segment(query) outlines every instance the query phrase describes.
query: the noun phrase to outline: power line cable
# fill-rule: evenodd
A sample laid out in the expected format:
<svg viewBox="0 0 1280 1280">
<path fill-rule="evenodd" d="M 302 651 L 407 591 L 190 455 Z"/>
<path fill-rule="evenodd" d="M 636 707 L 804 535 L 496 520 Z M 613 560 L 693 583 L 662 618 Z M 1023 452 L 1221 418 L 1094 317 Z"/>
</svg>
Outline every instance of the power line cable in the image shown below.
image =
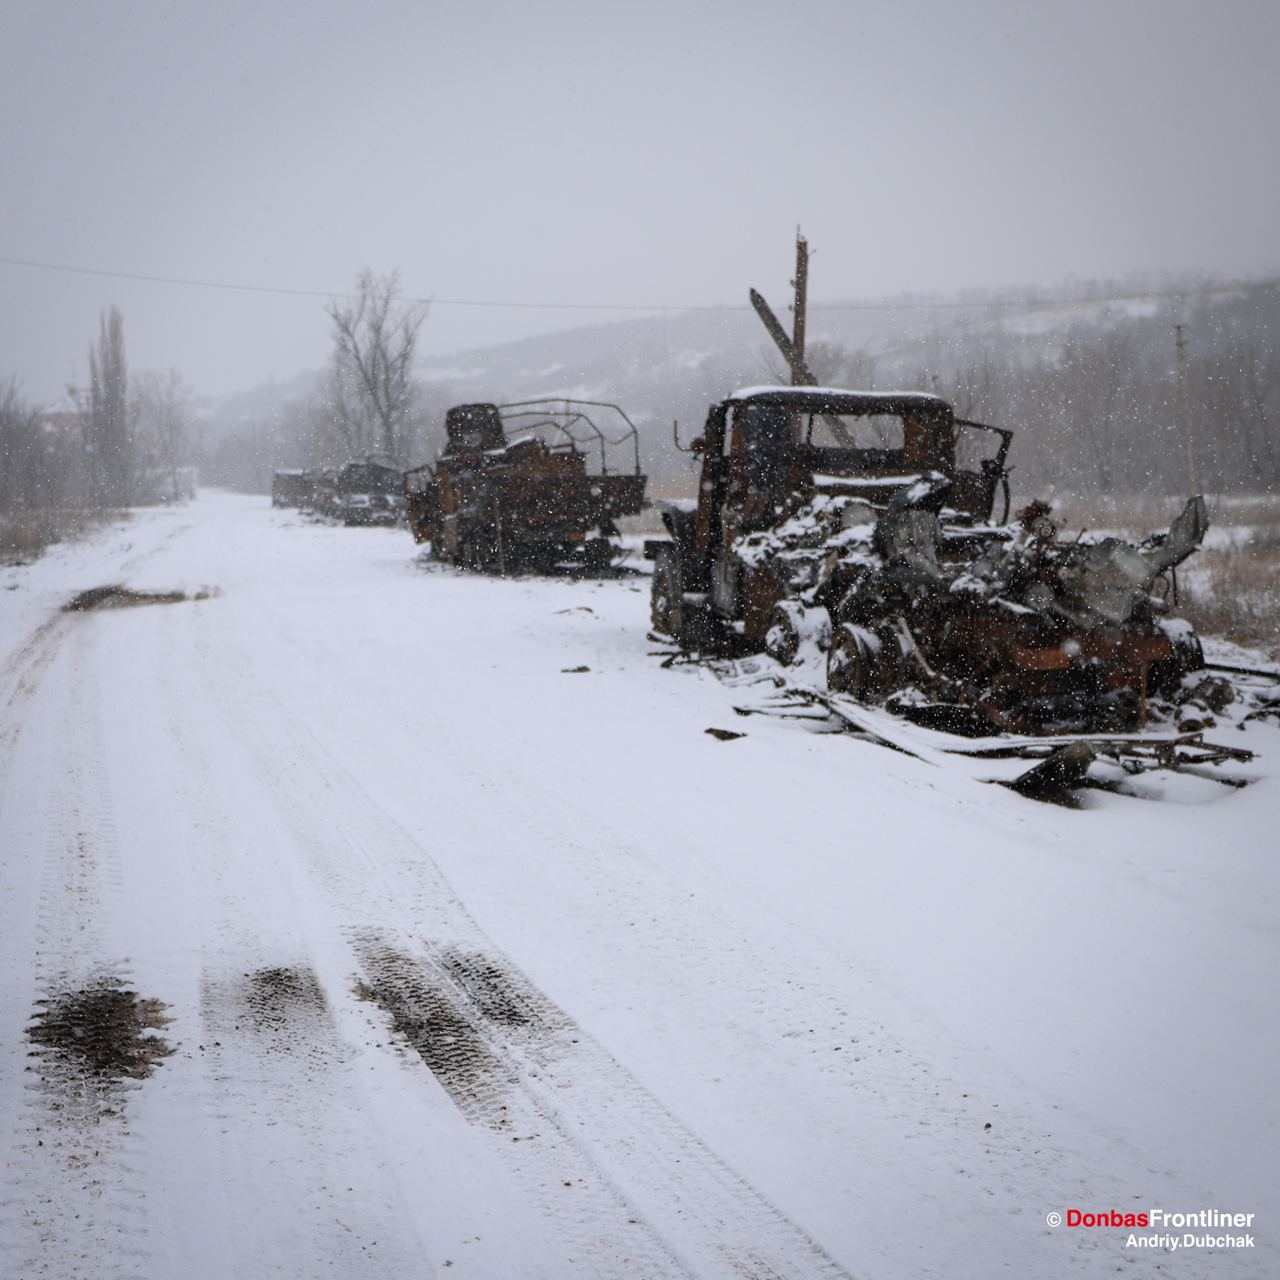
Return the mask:
<svg viewBox="0 0 1280 1280">
<path fill-rule="evenodd" d="M 959 300 L 839 303 L 809 303 L 808 311 L 859 312 L 906 310 L 1025 310 L 1045 307 L 1152 301 L 1172 298 L 1218 296 L 1280 286 L 1280 276 L 1235 284 L 1154 290 L 1100 296 L 971 301 Z M 0 256 L 0 264 L 48 271 L 168 285 L 274 295 L 331 299 L 355 297 L 351 292 L 290 288 L 128 272 Z M 407 302 L 472 308 L 639 312 L 743 312 L 752 310 L 748 304 L 636 304 L 486 300 L 428 297 L 404 297 Z"/>
</svg>

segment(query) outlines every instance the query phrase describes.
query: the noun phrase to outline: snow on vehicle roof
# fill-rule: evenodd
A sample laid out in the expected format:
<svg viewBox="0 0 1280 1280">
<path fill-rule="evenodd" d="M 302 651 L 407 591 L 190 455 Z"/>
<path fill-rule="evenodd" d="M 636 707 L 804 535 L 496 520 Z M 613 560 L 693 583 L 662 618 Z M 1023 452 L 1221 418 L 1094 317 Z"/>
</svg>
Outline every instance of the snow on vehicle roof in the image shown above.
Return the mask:
<svg viewBox="0 0 1280 1280">
<path fill-rule="evenodd" d="M 776 385 L 759 385 L 738 389 L 727 398 L 732 401 L 768 399 L 785 397 L 791 403 L 801 403 L 810 400 L 826 403 L 835 400 L 860 403 L 868 412 L 887 411 L 873 407 L 892 403 L 933 408 L 950 408 L 949 403 L 935 394 L 913 391 L 873 391 L 823 387 Z"/>
<path fill-rule="evenodd" d="M 851 476 L 816 474 L 812 477 L 815 488 L 867 487 L 886 488 L 905 487 L 921 479 L 920 472 L 907 475 L 868 476 Z"/>
</svg>

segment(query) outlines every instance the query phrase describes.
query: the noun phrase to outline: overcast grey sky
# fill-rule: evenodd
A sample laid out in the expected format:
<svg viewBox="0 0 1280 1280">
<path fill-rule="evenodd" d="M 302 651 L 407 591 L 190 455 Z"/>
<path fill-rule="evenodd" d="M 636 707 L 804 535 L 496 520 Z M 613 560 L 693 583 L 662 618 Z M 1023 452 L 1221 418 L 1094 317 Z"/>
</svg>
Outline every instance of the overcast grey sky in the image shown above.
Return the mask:
<svg viewBox="0 0 1280 1280">
<path fill-rule="evenodd" d="M 285 289 L 343 291 L 361 266 L 400 270 L 406 293 L 439 298 L 423 332 L 423 350 L 437 353 L 609 317 L 604 313 L 455 305 L 460 301 L 678 306 L 744 302 L 749 284 L 784 299 L 796 224 L 812 239 L 814 300 L 1188 268 L 1261 276 L 1280 270 L 1280 167 L 1276 163 L 1280 5 L 1271 0 L 1135 0 L 765 3 L 759 0 L 341 2 L 0 0 L 0 258 Z M 321 299 L 198 289 L 0 265 L 0 377 L 16 373 L 30 396 L 46 399 L 84 371 L 100 308 L 121 307 L 132 368 L 178 367 L 202 393 L 233 390 L 323 364 L 329 346 Z"/>
</svg>

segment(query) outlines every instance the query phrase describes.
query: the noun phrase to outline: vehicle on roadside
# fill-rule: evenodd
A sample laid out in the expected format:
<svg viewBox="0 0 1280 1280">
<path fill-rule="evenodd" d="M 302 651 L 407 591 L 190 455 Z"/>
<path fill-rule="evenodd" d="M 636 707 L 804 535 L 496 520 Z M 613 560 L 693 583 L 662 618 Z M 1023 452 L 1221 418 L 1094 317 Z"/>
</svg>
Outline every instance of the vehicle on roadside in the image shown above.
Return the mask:
<svg viewBox="0 0 1280 1280">
<path fill-rule="evenodd" d="M 335 471 L 317 473 L 312 506 L 316 514 L 349 527 L 394 526 L 402 520 L 404 511 L 403 486 L 403 472 L 397 467 L 372 457 L 350 459 Z"/>
<path fill-rule="evenodd" d="M 1007 463 L 1012 432 L 956 417 L 952 405 L 935 395 L 773 386 L 743 389 L 711 408 L 703 436 L 692 446 L 702 457 L 697 501 L 658 503 L 669 538 L 646 542 L 646 556 L 654 560 L 652 626 L 688 651 L 768 652 L 785 666 L 806 664 L 828 690 L 882 703 L 914 721 L 970 731 L 1078 732 L 1145 725 L 1153 697 L 1173 698 L 1186 674 L 1204 665 L 1199 643 L 1188 624 L 1167 616 L 1172 572 L 1199 544 L 1208 525 L 1202 498 L 1193 498 L 1168 532 L 1135 544 L 1112 538 L 1059 542 L 1049 506 L 1033 502 L 1009 525 Z M 999 523 L 991 522 L 998 495 L 1004 499 Z"/>
<path fill-rule="evenodd" d="M 313 471 L 301 470 L 278 470 L 273 473 L 272 486 L 272 507 L 289 508 L 301 508 L 309 505 L 314 496 L 318 473 Z"/>
<path fill-rule="evenodd" d="M 507 404 L 478 403 L 454 406 L 446 414 L 446 443 L 436 462 L 409 470 L 403 480 L 409 525 L 417 543 L 430 543 L 436 558 L 474 569 L 504 573 L 565 567 L 589 571 L 604 571 L 618 555 L 616 520 L 639 513 L 645 506 L 646 477 L 640 471 L 638 437 L 634 424 L 618 406 L 602 402 L 555 398 Z M 612 459 L 617 450 L 630 454 L 631 470 L 618 471 Z"/>
</svg>

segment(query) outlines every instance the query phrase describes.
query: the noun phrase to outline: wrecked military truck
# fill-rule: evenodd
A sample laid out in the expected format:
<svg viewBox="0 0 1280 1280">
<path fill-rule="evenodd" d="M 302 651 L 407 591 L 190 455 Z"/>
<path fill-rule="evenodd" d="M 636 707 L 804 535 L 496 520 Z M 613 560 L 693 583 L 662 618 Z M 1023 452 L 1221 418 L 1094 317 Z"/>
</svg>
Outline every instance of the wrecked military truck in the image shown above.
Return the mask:
<svg viewBox="0 0 1280 1280">
<path fill-rule="evenodd" d="M 712 407 L 704 435 L 693 447 L 703 455 L 697 502 L 659 504 L 670 538 L 645 544 L 654 564 L 652 625 L 688 651 L 769 652 L 783 665 L 799 665 L 831 692 L 881 704 L 916 723 L 964 734 L 1121 732 L 1144 726 L 1160 698 L 1173 698 L 1186 674 L 1204 665 L 1198 640 L 1188 624 L 1167 616 L 1172 573 L 1201 542 L 1208 524 L 1202 498 L 1192 499 L 1167 533 L 1136 543 L 1110 538 L 1061 542 L 1048 505 L 1035 501 L 1007 524 L 1009 431 L 958 418 L 946 400 L 922 393 L 887 394 L 808 387 L 749 388 Z M 1004 505 L 998 522 L 991 521 L 998 496 Z"/>
<path fill-rule="evenodd" d="M 318 476 L 318 472 L 301 470 L 275 470 L 273 474 L 271 496 L 272 506 L 279 508 L 302 508 L 310 504 L 314 494 Z"/>
<path fill-rule="evenodd" d="M 429 542 L 436 557 L 465 567 L 505 573 L 568 567 L 597 572 L 608 567 L 616 555 L 617 518 L 638 514 L 645 506 L 646 477 L 641 474 L 637 430 L 624 411 L 614 404 L 560 398 L 505 404 L 465 404 L 447 410 L 446 444 L 436 463 L 409 470 L 403 480 L 410 528 L 417 543 Z M 634 469 L 619 472 L 611 466 L 614 449 L 628 453 Z"/>
<path fill-rule="evenodd" d="M 352 458 L 335 471 L 320 474 L 314 487 L 314 507 L 318 514 L 341 523 L 348 527 L 389 527 L 401 522 L 404 508 L 402 496 L 403 474 L 399 468 L 388 462 L 374 457 Z"/>
</svg>

